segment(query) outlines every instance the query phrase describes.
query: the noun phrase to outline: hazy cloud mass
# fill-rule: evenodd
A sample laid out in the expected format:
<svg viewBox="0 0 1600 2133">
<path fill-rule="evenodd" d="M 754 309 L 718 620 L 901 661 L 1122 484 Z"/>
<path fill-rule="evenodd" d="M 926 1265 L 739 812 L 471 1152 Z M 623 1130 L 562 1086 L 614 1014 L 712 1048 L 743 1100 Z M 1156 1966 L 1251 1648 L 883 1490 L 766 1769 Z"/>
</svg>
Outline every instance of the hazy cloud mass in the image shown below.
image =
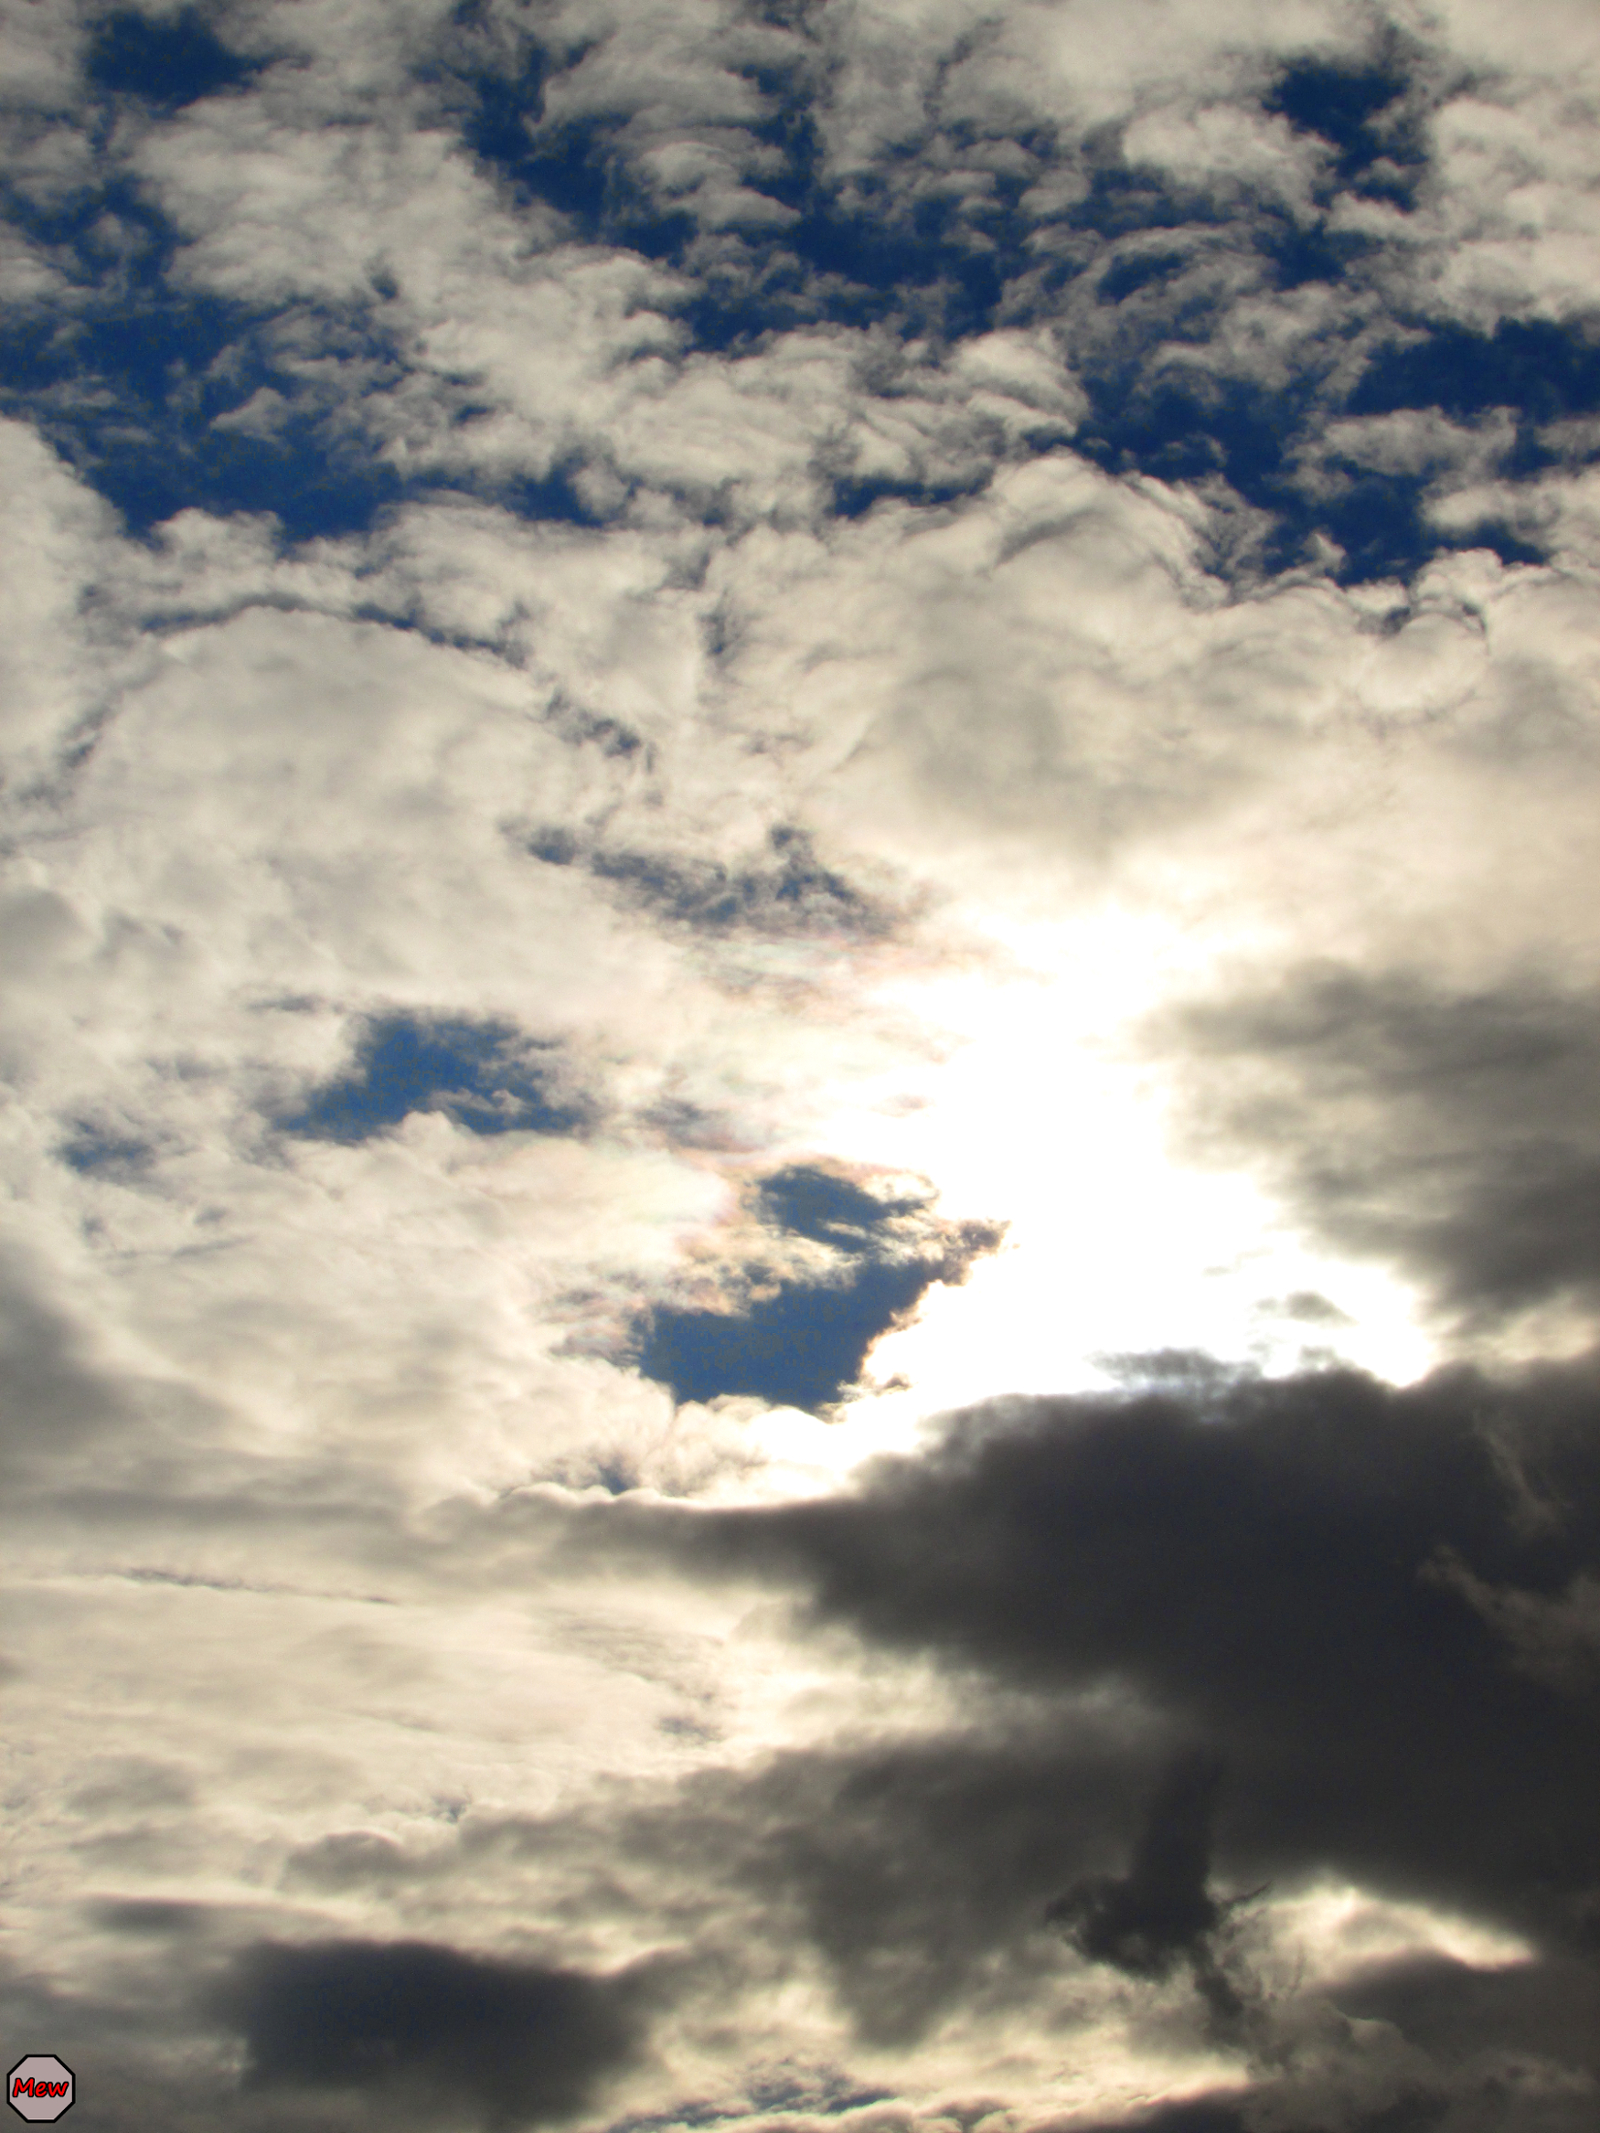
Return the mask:
<svg viewBox="0 0 1600 2133">
<path fill-rule="evenodd" d="M 0 0 L 0 1466 L 5 1522 L 6 2064 L 54 2053 L 73 2070 L 75 2125 L 147 2133 L 1592 2133 L 1600 2100 L 1600 11 L 1570 0 L 138 0 Z"/>
</svg>

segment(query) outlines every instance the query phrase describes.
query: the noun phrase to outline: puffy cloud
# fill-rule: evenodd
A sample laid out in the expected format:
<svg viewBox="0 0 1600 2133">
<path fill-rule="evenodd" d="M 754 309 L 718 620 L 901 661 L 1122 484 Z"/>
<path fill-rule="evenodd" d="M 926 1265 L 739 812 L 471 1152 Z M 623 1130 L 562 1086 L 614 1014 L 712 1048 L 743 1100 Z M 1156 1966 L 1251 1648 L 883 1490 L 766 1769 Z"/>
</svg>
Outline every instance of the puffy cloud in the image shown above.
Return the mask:
<svg viewBox="0 0 1600 2133">
<path fill-rule="evenodd" d="M 575 2122 L 902 2133 L 1087 2127 L 1577 2129 L 1592 2118 L 1593 1402 L 1593 1332 L 1594 451 L 1588 16 L 1180 0 L 1144 11 L 888 0 L 804 7 L 241 3 L 0 9 L 7 186 L 0 1073 L 9 1677 L 22 1699 L 16 2001 L 114 2122 L 255 2128 Z"/>
</svg>

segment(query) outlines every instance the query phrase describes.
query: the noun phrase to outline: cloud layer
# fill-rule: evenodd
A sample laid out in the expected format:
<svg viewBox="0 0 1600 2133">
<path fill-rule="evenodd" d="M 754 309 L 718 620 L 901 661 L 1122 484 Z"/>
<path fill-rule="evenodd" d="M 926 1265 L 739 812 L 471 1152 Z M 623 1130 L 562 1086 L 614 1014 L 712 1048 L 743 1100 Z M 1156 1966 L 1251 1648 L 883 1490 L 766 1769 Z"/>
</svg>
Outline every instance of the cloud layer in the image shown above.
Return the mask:
<svg viewBox="0 0 1600 2133">
<path fill-rule="evenodd" d="M 0 1312 L 14 1878 L 8 2037 L 72 2064 L 91 2123 L 251 2132 L 730 2126 L 740 2133 L 1576 2133 L 1593 2122 L 1597 1999 L 1596 1061 L 1597 79 L 1592 9 L 1245 0 L 806 0 L 412 0 L 0 1 L 0 977 Z"/>
</svg>

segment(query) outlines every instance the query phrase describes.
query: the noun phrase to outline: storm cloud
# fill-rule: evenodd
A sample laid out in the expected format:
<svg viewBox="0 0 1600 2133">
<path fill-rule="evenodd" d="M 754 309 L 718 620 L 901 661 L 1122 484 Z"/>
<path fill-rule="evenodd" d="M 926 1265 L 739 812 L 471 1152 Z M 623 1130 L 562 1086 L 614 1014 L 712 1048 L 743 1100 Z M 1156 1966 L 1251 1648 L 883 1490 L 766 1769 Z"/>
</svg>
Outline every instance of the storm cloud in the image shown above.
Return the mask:
<svg viewBox="0 0 1600 2133">
<path fill-rule="evenodd" d="M 604 1980 L 512 1961 L 478 1958 L 425 1942 L 379 1944 L 350 1942 L 263 1946 L 240 1953 L 230 1985 L 218 1992 L 219 2005 L 241 2029 L 249 2056 L 248 2084 L 266 2089 L 386 2089 L 388 2107 L 415 2111 L 417 2089 L 434 2090 L 443 2109 L 458 2112 L 464 2100 L 486 2127 L 537 2125 L 567 2120 L 582 2111 L 605 2080 L 635 2056 L 641 2044 L 640 1980 Z"/>
<path fill-rule="evenodd" d="M 1567 1950 L 1592 1950 L 1600 1923 L 1600 1829 L 1591 1780 L 1600 1710 L 1592 1611 L 1600 1554 L 1595 1371 L 1590 1364 L 1548 1368 L 1508 1386 L 1455 1370 L 1403 1392 L 1343 1372 L 1222 1387 L 1209 1401 L 1166 1397 L 1007 1402 L 958 1417 L 925 1456 L 880 1462 L 848 1496 L 767 1510 L 586 1513 L 585 1533 L 667 1550 L 687 1567 L 792 1581 L 813 1621 L 847 1625 L 870 1643 L 1053 1694 L 1129 1696 L 1195 1757 L 1166 1773 L 1123 1879 L 1082 1884 L 1057 1913 L 1086 1954 L 1155 1975 L 1202 1947 L 1221 1917 L 1207 1891 L 1208 1845 L 1235 1888 L 1328 1870 L 1397 1896 L 1455 1905 Z"/>
<path fill-rule="evenodd" d="M 1181 1020 L 1194 1079 L 1193 1132 L 1198 1143 L 1212 1136 L 1262 1163 L 1311 1224 L 1342 1247 L 1397 1262 L 1420 1278 L 1439 1304 L 1473 1321 L 1495 1323 L 1537 1306 L 1570 1303 L 1592 1316 L 1600 1277 L 1600 1147 L 1594 1091 L 1600 1084 L 1600 1012 L 1592 995 L 1526 979 L 1479 991 L 1449 991 L 1415 973 L 1366 973 L 1334 967 L 1286 974 L 1269 994 L 1194 1007 Z"/>
</svg>

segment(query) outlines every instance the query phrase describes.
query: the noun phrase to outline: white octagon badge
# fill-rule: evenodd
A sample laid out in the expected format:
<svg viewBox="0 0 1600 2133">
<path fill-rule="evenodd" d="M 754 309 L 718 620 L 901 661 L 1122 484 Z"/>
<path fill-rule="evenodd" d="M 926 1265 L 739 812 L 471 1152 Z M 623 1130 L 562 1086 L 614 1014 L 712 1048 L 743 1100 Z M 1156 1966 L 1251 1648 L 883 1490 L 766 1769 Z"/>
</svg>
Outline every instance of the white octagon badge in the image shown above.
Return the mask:
<svg viewBox="0 0 1600 2133">
<path fill-rule="evenodd" d="M 10 2071 L 6 2078 L 6 2096 L 12 2110 L 25 2120 L 40 2122 L 55 2121 L 69 2109 L 74 2099 L 74 2078 L 70 2069 L 56 2056 L 35 2054 L 24 2057 Z"/>
</svg>

